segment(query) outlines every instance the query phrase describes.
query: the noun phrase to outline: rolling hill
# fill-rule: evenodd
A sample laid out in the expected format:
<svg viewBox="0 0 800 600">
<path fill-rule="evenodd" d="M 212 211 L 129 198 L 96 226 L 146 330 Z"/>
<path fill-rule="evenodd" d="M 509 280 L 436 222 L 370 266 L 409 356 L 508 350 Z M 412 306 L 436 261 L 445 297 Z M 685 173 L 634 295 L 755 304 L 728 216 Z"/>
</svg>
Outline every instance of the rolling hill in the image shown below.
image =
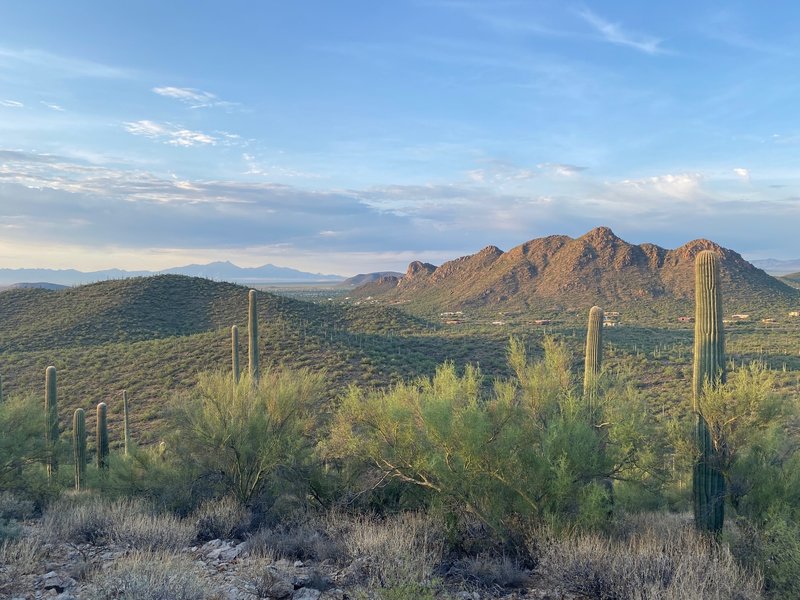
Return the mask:
<svg viewBox="0 0 800 600">
<path fill-rule="evenodd" d="M 652 244 L 631 245 L 618 237 L 608 228 L 599 227 L 576 239 L 563 235 L 534 239 L 505 252 L 494 246 L 488 246 L 477 253 L 450 261 L 438 267 L 426 263 L 412 262 L 403 278 L 385 277 L 364 285 L 354 292 L 361 297 L 370 296 L 424 310 L 492 310 L 583 311 L 594 304 L 617 308 L 689 310 L 694 292 L 693 260 L 698 251 L 710 249 L 720 253 L 726 307 L 735 312 L 778 305 L 782 307 L 798 302 L 798 292 L 745 261 L 739 254 L 708 240 L 694 240 L 674 250 L 668 250 Z"/>
<path fill-rule="evenodd" d="M 65 427 L 75 407 L 91 410 L 101 400 L 108 404 L 111 427 L 116 431 L 120 426 L 120 393 L 124 388 L 129 394 L 137 441 L 153 442 L 149 434 L 164 415 L 170 398 L 194 384 L 198 371 L 231 369 L 230 325 L 237 324 L 240 330 L 239 352 L 242 369 L 247 369 L 247 287 L 185 276 L 162 275 L 97 283 L 54 291 L 39 288 L 13 289 L 0 293 L 0 370 L 4 394 L 32 394 L 31 402 L 41 402 L 45 368 L 54 364 L 58 372 L 60 417 Z M 479 343 L 458 338 L 443 340 L 431 334 L 431 324 L 391 307 L 363 304 L 359 306 L 309 302 L 258 291 L 259 341 L 262 368 L 279 364 L 325 371 L 329 394 L 337 394 L 351 383 L 382 386 L 398 379 L 431 372 L 445 359 L 503 365 L 506 339 L 499 335 L 495 343 Z"/>
</svg>

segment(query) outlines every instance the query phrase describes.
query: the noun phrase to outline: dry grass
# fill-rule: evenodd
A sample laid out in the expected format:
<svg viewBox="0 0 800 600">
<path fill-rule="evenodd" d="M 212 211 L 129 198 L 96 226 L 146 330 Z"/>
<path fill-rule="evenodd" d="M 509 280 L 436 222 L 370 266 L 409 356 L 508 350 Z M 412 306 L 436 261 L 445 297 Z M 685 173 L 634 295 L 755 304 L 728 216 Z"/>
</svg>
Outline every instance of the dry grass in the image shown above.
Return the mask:
<svg viewBox="0 0 800 600">
<path fill-rule="evenodd" d="M 233 497 L 227 496 L 222 498 L 204 502 L 190 517 L 196 523 L 197 541 L 204 542 L 216 539 L 222 539 L 241 538 L 249 526 L 251 518 L 251 513 Z"/>
<path fill-rule="evenodd" d="M 557 536 L 541 531 L 531 539 L 531 543 L 541 555 L 540 570 L 548 583 L 567 592 L 601 600 L 754 600 L 762 597 L 762 580 L 759 575 L 748 573 L 738 565 L 728 548 L 696 533 L 688 520 L 671 515 L 654 514 L 633 519 L 624 524 L 621 535 L 610 538 L 594 534 L 565 533 Z"/>
<path fill-rule="evenodd" d="M 26 575 L 37 573 L 40 568 L 40 564 L 46 553 L 41 539 L 36 536 L 29 536 L 18 539 L 4 541 L 0 546 L 0 597 L 7 593 L 11 598 L 14 593 L 23 591 L 22 578 Z"/>
<path fill-rule="evenodd" d="M 107 543 L 118 544 L 131 549 L 146 551 L 167 550 L 179 550 L 189 545 L 195 537 L 196 531 L 192 525 L 170 514 L 156 514 L 149 510 L 144 503 L 130 500 L 123 500 L 110 503 L 99 498 L 87 497 L 67 497 L 54 504 L 43 517 L 43 528 L 51 542 L 103 544 Z"/>
<path fill-rule="evenodd" d="M 442 532 L 437 524 L 428 516 L 416 513 L 407 513 L 380 520 L 368 517 L 360 517 L 353 519 L 343 533 L 344 544 L 351 557 L 366 561 L 367 586 L 386 588 L 410 584 L 428 585 L 432 582 L 435 569 L 441 561 L 444 547 Z"/>
<path fill-rule="evenodd" d="M 196 564 L 186 556 L 181 556 L 166 552 L 135 552 L 114 562 L 107 568 L 96 572 L 87 588 L 86 597 L 100 600 L 203 600 L 212 598 L 211 586 L 205 577 L 200 573 Z"/>
</svg>

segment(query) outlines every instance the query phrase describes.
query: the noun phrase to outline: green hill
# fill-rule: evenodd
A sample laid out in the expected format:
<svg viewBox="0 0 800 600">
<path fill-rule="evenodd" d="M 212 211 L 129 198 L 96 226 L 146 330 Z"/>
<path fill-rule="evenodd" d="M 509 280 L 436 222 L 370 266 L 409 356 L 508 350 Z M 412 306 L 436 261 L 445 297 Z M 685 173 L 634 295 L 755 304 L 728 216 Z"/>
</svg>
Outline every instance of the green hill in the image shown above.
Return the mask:
<svg viewBox="0 0 800 600">
<path fill-rule="evenodd" d="M 118 426 L 121 389 L 129 390 L 135 426 L 142 432 L 163 416 L 165 398 L 193 384 L 199 371 L 230 368 L 230 325 L 237 324 L 240 330 L 240 361 L 243 369 L 247 369 L 247 287 L 184 276 L 167 275 L 104 282 L 56 291 L 37 289 L 16 289 L 0 292 L 0 369 L 5 393 L 26 392 L 42 394 L 45 368 L 53 364 L 58 370 L 61 416 L 64 424 L 75 407 L 90 409 L 99 401 L 107 402 L 112 426 Z M 503 368 L 505 336 L 500 333 L 489 343 L 458 335 L 444 340 L 433 334 L 430 323 L 390 307 L 363 304 L 359 306 L 311 303 L 259 291 L 259 343 L 262 365 L 280 364 L 326 370 L 330 394 L 336 394 L 351 382 L 381 386 L 397 379 L 432 372 L 437 364 L 449 358 L 458 362 L 480 362 L 490 368 Z"/>
</svg>

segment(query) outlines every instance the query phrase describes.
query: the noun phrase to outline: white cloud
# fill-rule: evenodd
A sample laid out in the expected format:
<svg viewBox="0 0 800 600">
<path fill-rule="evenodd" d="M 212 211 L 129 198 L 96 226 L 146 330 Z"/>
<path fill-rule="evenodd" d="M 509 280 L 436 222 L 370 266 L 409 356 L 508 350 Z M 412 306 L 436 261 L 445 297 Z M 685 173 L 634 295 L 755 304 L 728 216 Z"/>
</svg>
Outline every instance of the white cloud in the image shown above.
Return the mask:
<svg viewBox="0 0 800 600">
<path fill-rule="evenodd" d="M 620 185 L 633 191 L 641 193 L 656 194 L 669 197 L 673 199 L 688 200 L 694 199 L 700 190 L 700 184 L 704 177 L 701 173 L 684 173 L 680 174 L 668 174 L 633 180 L 623 180 Z"/>
<path fill-rule="evenodd" d="M 557 175 L 565 177 L 573 177 L 577 175 L 581 172 L 587 170 L 587 167 L 578 166 L 569 164 L 559 163 L 543 163 L 536 166 L 541 170 Z"/>
<path fill-rule="evenodd" d="M 745 181 L 750 181 L 750 173 L 749 169 L 743 168 L 734 168 L 733 171 L 738 177 Z"/>
<path fill-rule="evenodd" d="M 20 102 L 12 100 L 6 99 L 2 100 L 0 100 L 0 106 L 11 108 L 20 108 L 24 107 L 24 104 Z"/>
<path fill-rule="evenodd" d="M 220 106 L 224 106 L 228 107 L 237 105 L 237 103 L 221 100 L 219 97 L 212 93 L 192 88 L 185 88 L 170 86 L 156 87 L 151 90 L 158 95 L 175 99 L 187 104 L 192 108 L 204 108 Z"/>
<path fill-rule="evenodd" d="M 129 122 L 124 123 L 125 128 L 129 133 L 162 141 L 167 144 L 176 146 L 187 147 L 199 145 L 214 145 L 218 139 L 202 132 L 190 130 L 170 123 L 158 123 L 148 120 L 139 120 L 141 121 Z"/>
<path fill-rule="evenodd" d="M 49 108 L 55 111 L 61 112 L 65 112 L 65 109 L 59 105 L 53 103 L 49 103 L 41 100 L 41 104 L 48 108 Z"/>
<path fill-rule="evenodd" d="M 599 16 L 587 9 L 584 9 L 576 13 L 596 30 L 602 37 L 606 41 L 610 43 L 630 47 L 648 54 L 652 54 L 663 53 L 664 51 L 660 46 L 662 40 L 645 34 L 631 33 L 624 31 L 619 24 L 610 22 Z"/>
</svg>

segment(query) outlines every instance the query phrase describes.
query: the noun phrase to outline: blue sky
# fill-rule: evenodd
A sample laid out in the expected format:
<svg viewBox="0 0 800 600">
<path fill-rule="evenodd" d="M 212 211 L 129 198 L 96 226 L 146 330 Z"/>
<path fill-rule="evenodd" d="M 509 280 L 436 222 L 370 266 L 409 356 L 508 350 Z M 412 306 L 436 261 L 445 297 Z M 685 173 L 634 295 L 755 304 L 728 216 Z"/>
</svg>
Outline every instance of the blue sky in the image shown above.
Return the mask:
<svg viewBox="0 0 800 600">
<path fill-rule="evenodd" d="M 293 2 L 6 2 L 0 22 L 0 267 L 157 268 L 221 259 L 252 266 L 268 262 L 312 271 L 345 274 L 386 269 L 402 270 L 414 258 L 439 263 L 493 244 L 505 250 L 534 237 L 553 234 L 577 235 L 604 224 L 628 241 L 673 247 L 704 236 L 753 258 L 800 257 L 800 76 L 798 72 L 800 7 L 787 3 L 681 2 L 392 1 L 300 0 Z"/>
</svg>

